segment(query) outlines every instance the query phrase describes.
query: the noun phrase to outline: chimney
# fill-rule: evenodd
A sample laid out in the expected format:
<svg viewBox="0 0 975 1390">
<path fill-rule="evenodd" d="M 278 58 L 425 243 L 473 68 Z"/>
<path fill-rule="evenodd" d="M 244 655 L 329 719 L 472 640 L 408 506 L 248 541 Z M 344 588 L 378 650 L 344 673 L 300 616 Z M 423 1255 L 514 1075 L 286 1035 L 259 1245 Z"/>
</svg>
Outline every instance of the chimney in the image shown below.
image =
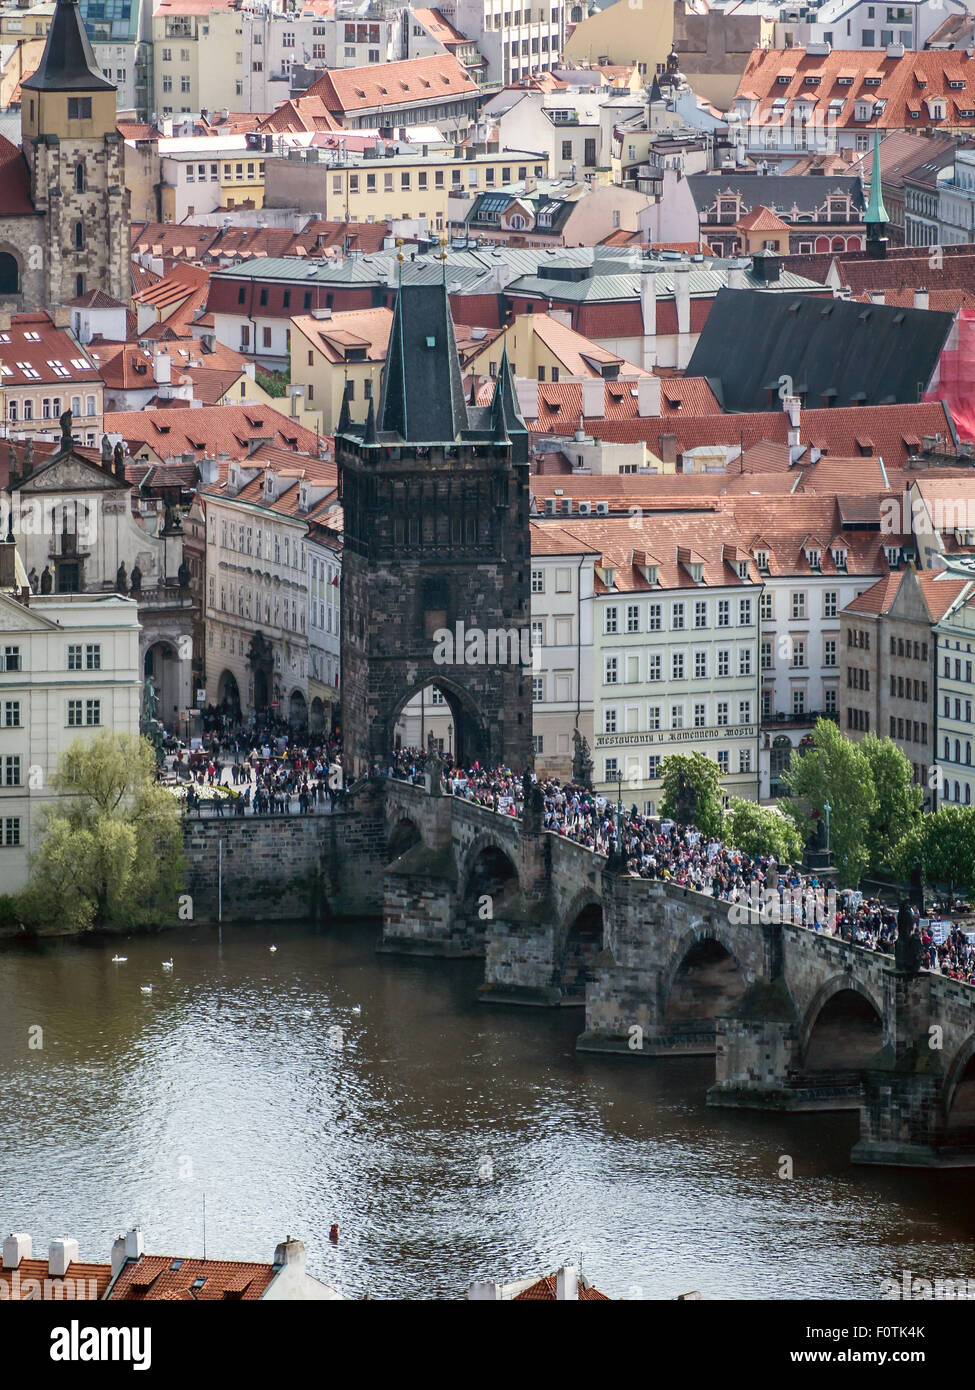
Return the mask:
<svg viewBox="0 0 975 1390">
<path fill-rule="evenodd" d="M 929 309 L 929 293 L 926 287 L 921 287 L 914 292 L 913 308 L 917 309 L 921 309 L 925 310 Z"/>
<path fill-rule="evenodd" d="M 689 275 L 690 267 L 686 265 L 674 266 L 674 288 L 677 319 L 677 330 L 679 335 L 690 333 L 690 302 Z"/>
<path fill-rule="evenodd" d="M 157 385 L 169 385 L 172 381 L 172 362 L 167 352 L 158 349 L 153 356 L 153 370 L 154 380 Z"/>
<path fill-rule="evenodd" d="M 32 1259 L 32 1244 L 31 1235 L 24 1233 L 11 1233 L 3 1240 L 2 1255 L 2 1268 L 7 1269 L 15 1269 L 19 1267 L 22 1259 Z"/>
<path fill-rule="evenodd" d="M 663 464 L 668 465 L 676 465 L 677 450 L 676 445 L 676 435 L 672 433 L 658 435 L 657 454 Z"/>
<path fill-rule="evenodd" d="M 289 1235 L 284 1242 L 279 1243 L 275 1248 L 273 1261 L 274 1267 L 288 1267 L 300 1274 L 304 1274 L 306 1267 L 306 1250 L 304 1245 L 300 1240 L 294 1239 Z"/>
<path fill-rule="evenodd" d="M 585 418 L 595 417 L 602 418 L 605 414 L 605 385 L 603 379 L 599 378 L 587 378 L 582 381 L 582 413 Z"/>
<path fill-rule="evenodd" d="M 643 359 L 641 364 L 645 370 L 650 370 L 655 361 L 656 349 L 653 340 L 656 334 L 656 274 L 652 271 L 643 271 L 640 278 L 640 298 L 642 322 L 643 344 L 642 343 Z"/>
<path fill-rule="evenodd" d="M 79 1260 L 79 1246 L 76 1240 L 68 1238 L 60 1238 L 51 1242 L 49 1250 L 49 1273 L 51 1277 L 64 1277 L 71 1263 Z"/>
<path fill-rule="evenodd" d="M 870 303 L 878 305 L 885 305 L 885 292 L 882 290 L 870 291 Z"/>
<path fill-rule="evenodd" d="M 214 486 L 219 480 L 219 461 L 205 454 L 198 464 L 202 486 Z"/>
<path fill-rule="evenodd" d="M 119 1235 L 113 1243 L 111 1254 L 111 1268 L 114 1276 L 128 1260 L 136 1261 L 141 1258 L 144 1252 L 144 1243 L 142 1233 L 139 1228 L 134 1228 L 125 1235 Z"/>
<path fill-rule="evenodd" d="M 744 267 L 736 265 L 728 268 L 726 284 L 728 288 L 738 290 L 746 288 Z"/>
<path fill-rule="evenodd" d="M 577 1266 L 569 1264 L 562 1267 L 558 1272 L 556 1278 L 556 1295 L 557 1301 L 579 1301 L 579 1272 Z"/>
<path fill-rule="evenodd" d="M 637 378 L 638 413 L 640 417 L 659 417 L 661 413 L 661 381 L 659 377 L 649 375 Z"/>
<path fill-rule="evenodd" d="M 538 396 L 538 385 L 536 381 L 520 378 L 516 378 L 515 384 L 519 407 L 522 415 L 526 421 L 537 420 L 539 415 Z"/>
</svg>

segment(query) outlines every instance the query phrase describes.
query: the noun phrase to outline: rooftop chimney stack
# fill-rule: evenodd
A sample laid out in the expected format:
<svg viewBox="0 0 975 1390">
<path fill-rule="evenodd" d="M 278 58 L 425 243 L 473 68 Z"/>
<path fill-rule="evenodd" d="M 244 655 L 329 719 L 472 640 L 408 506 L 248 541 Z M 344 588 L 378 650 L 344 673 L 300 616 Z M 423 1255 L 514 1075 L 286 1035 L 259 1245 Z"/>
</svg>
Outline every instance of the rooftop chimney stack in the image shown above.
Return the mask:
<svg viewBox="0 0 975 1390">
<path fill-rule="evenodd" d="M 638 413 L 640 417 L 651 417 L 656 418 L 661 415 L 662 391 L 662 384 L 659 377 L 649 375 L 637 378 Z"/>
<path fill-rule="evenodd" d="M 32 1243 L 31 1236 L 26 1233 L 11 1233 L 4 1239 L 2 1249 L 2 1268 L 7 1269 L 14 1269 L 18 1268 L 22 1260 L 32 1258 Z"/>
<path fill-rule="evenodd" d="M 602 418 L 605 414 L 605 385 L 603 379 L 599 378 L 587 378 L 582 380 L 582 408 L 583 416 L 587 418 L 591 417 Z"/>
<path fill-rule="evenodd" d="M 64 1277 L 71 1263 L 79 1260 L 79 1246 L 77 1240 L 69 1238 L 60 1238 L 51 1242 L 49 1250 L 49 1273 L 51 1277 Z"/>
<path fill-rule="evenodd" d="M 275 1247 L 273 1265 L 280 1267 L 288 1266 L 298 1272 L 304 1273 L 306 1266 L 306 1248 L 300 1240 L 294 1239 L 289 1235 L 284 1242 L 280 1243 Z"/>
<path fill-rule="evenodd" d="M 925 287 L 921 287 L 914 292 L 914 297 L 913 306 L 915 309 L 928 310 L 930 306 L 929 299 L 929 290 Z"/>
<path fill-rule="evenodd" d="M 562 1267 L 558 1272 L 556 1278 L 556 1295 L 557 1301 L 579 1301 L 579 1272 L 577 1266 L 569 1264 Z"/>
</svg>

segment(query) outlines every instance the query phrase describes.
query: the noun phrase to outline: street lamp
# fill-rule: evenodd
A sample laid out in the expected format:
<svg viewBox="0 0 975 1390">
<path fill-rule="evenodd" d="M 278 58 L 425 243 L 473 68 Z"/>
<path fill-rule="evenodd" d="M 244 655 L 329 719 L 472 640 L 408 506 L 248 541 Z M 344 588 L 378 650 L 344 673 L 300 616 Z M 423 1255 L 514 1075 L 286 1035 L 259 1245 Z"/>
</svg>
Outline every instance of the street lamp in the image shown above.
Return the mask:
<svg viewBox="0 0 975 1390">
<path fill-rule="evenodd" d="M 823 810 L 825 818 L 826 840 L 825 848 L 827 853 L 829 852 L 830 830 L 830 815 L 832 808 L 827 800 L 824 804 Z"/>
<path fill-rule="evenodd" d="M 616 778 L 618 785 L 618 793 L 616 823 L 616 840 L 618 857 L 622 860 L 623 852 L 623 841 L 622 818 L 623 811 L 622 796 L 622 786 L 623 776 L 622 769 L 617 767 Z"/>
<path fill-rule="evenodd" d="M 447 727 L 448 739 L 448 756 L 453 760 L 452 747 L 452 740 L 453 726 L 449 722 Z"/>
</svg>

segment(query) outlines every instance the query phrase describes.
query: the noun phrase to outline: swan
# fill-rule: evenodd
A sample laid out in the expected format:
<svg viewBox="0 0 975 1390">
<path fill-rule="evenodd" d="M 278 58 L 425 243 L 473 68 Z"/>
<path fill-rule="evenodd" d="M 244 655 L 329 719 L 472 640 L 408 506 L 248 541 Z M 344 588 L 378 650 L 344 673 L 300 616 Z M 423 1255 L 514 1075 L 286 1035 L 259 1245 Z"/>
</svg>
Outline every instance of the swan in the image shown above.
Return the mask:
<svg viewBox="0 0 975 1390">
<path fill-rule="evenodd" d="M 127 957 L 126 957 L 117 954 L 112 957 L 112 963 L 124 963 L 127 961 Z"/>
<path fill-rule="evenodd" d="M 174 961 L 171 959 L 162 962 L 163 969 L 169 970 L 173 968 Z"/>
<path fill-rule="evenodd" d="M 142 993 L 147 994 L 152 994 L 152 984 L 148 985 L 143 985 L 140 987 Z"/>
<path fill-rule="evenodd" d="M 269 949 L 271 953 L 273 953 L 277 951 L 277 947 L 275 945 L 271 945 Z"/>
<path fill-rule="evenodd" d="M 356 1005 L 352 1007 L 351 1012 L 353 1016 L 357 1016 L 361 1014 L 361 1005 Z"/>
</svg>

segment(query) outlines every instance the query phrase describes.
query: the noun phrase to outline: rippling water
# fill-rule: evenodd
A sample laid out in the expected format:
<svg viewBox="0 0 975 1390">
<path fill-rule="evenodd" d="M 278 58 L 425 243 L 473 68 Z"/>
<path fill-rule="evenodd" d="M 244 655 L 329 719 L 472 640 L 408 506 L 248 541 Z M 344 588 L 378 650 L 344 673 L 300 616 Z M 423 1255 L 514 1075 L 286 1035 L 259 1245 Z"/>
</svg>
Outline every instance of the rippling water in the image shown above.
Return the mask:
<svg viewBox="0 0 975 1390">
<path fill-rule="evenodd" d="M 345 923 L 319 932 L 304 925 L 202 928 L 119 942 L 50 943 L 0 950 L 0 1226 L 32 1233 L 38 1254 L 59 1234 L 78 1238 L 83 1258 L 107 1260 L 116 1233 L 139 1223 L 152 1253 L 201 1255 L 205 1193 L 208 1256 L 269 1260 L 276 1242 L 289 1233 L 306 1241 L 311 1271 L 351 1296 L 457 1297 L 476 1278 L 504 1279 L 545 1272 L 572 1257 L 612 1297 L 668 1298 L 690 1289 L 723 1298 L 877 1298 L 886 1275 L 975 1276 L 975 1175 L 853 1168 L 847 1158 L 857 1130 L 856 1115 L 790 1117 L 705 1109 L 713 1061 L 581 1058 L 573 1051 L 583 1012 L 488 1007 L 475 1001 L 483 963 L 377 958 L 373 926 Z M 778 1177 L 781 1155 L 793 1158 L 793 1180 Z M 29 1048 L 30 1028 L 43 1028 L 43 1048 Z M 337 1247 L 327 1241 L 332 1222 L 341 1228 Z"/>
</svg>

